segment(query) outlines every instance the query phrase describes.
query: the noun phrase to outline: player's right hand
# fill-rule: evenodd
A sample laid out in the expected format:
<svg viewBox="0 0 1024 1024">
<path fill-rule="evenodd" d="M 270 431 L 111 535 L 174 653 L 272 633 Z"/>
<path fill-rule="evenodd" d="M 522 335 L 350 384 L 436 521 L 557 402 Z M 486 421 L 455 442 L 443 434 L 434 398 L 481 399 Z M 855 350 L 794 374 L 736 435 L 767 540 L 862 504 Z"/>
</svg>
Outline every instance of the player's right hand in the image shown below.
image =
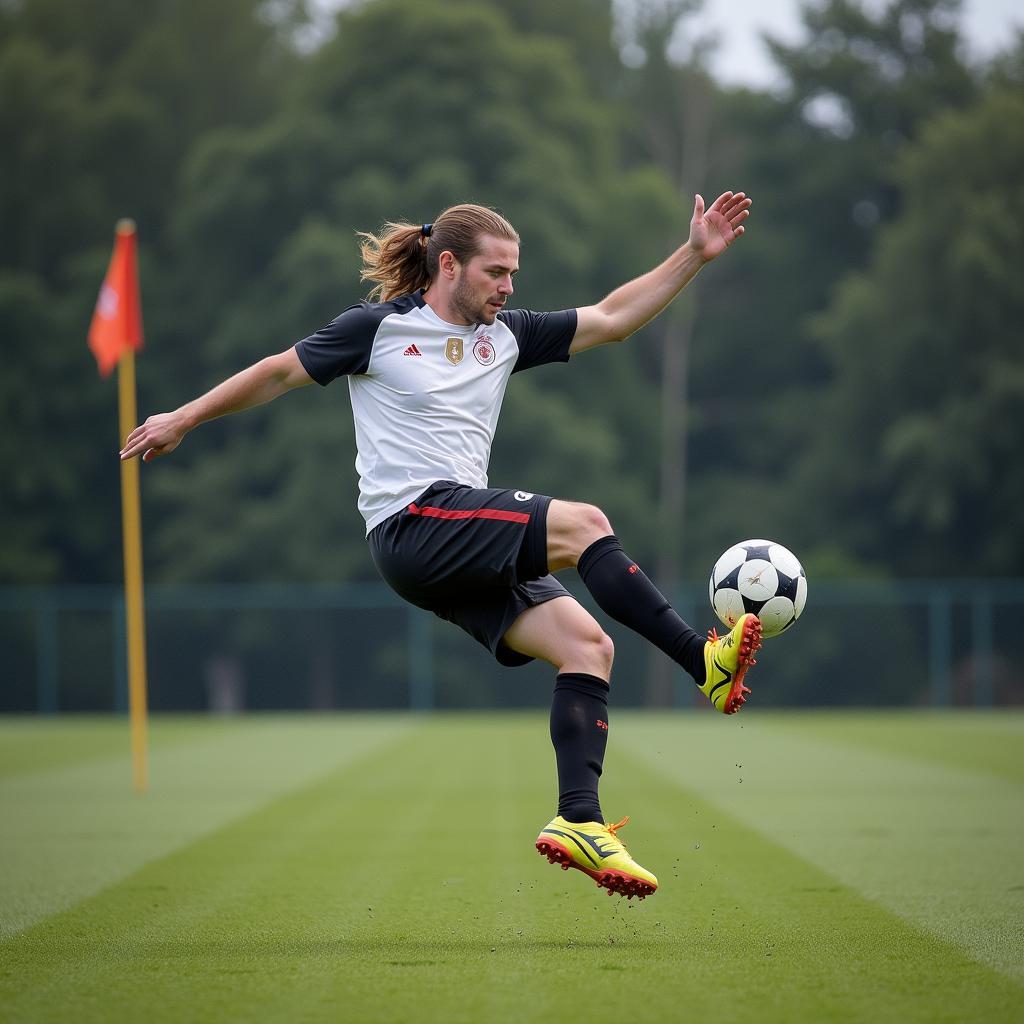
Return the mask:
<svg viewBox="0 0 1024 1024">
<path fill-rule="evenodd" d="M 120 453 L 120 459 L 124 461 L 133 458 L 141 453 L 143 461 L 147 462 L 156 457 L 168 454 L 179 445 L 186 432 L 177 413 L 165 413 L 152 415 L 141 425 L 135 428 L 129 435 Z"/>
</svg>

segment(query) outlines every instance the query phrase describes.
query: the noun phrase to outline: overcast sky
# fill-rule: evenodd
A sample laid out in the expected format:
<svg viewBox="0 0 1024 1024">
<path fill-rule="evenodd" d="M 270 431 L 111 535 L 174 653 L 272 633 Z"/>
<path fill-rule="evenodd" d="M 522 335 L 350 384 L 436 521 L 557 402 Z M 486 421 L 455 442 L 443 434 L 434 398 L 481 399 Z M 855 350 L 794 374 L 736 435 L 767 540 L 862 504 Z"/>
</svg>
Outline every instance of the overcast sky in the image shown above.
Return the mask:
<svg viewBox="0 0 1024 1024">
<path fill-rule="evenodd" d="M 716 78 L 723 83 L 748 85 L 759 88 L 767 88 L 778 83 L 777 73 L 760 39 L 760 32 L 766 30 L 785 40 L 800 39 L 800 0 L 703 0 L 702 11 L 689 22 L 690 34 L 702 34 L 711 30 L 719 36 L 719 48 L 710 64 Z M 1006 48 L 1012 40 L 1015 28 L 1024 27 L 1024 0 L 963 0 L 961 21 L 971 54 L 975 56 L 987 56 Z M 320 31 L 328 31 L 333 11 L 353 0 L 310 0 L 310 7 L 319 14 Z M 885 0 L 865 0 L 869 8 L 883 8 Z M 509 18 L 515 20 L 515 0 L 508 0 Z M 614 0 L 618 4 L 628 4 L 631 0 Z"/>
<path fill-rule="evenodd" d="M 703 11 L 695 18 L 695 25 L 719 32 L 720 48 L 710 65 L 717 78 L 723 82 L 765 87 L 775 84 L 775 72 L 759 36 L 760 31 L 767 30 L 784 39 L 793 40 L 800 38 L 799 1 L 795 0 L 704 0 Z M 1024 27 L 1024 2 L 1020 0 L 964 0 L 962 26 L 972 54 L 986 56 L 1005 48 L 1012 39 L 1014 27 Z"/>
</svg>

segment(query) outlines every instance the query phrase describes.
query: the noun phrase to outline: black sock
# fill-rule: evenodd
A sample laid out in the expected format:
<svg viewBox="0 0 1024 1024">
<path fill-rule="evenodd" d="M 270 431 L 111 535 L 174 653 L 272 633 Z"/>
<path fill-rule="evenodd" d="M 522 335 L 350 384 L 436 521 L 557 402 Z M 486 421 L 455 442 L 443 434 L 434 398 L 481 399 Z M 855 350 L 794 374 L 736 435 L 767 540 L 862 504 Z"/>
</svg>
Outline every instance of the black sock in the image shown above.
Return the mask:
<svg viewBox="0 0 1024 1024">
<path fill-rule="evenodd" d="M 608 732 L 607 711 L 608 683 L 598 677 L 581 673 L 562 673 L 557 676 L 550 715 L 550 733 L 556 756 L 559 791 L 558 814 L 570 822 L 604 821 L 598 797 L 598 781 L 601 776 Z"/>
<path fill-rule="evenodd" d="M 577 568 L 585 584 L 603 611 L 650 641 L 685 669 L 699 685 L 705 681 L 704 651 L 706 640 L 682 620 L 667 600 L 625 552 L 613 534 L 593 542 L 581 555 Z"/>
</svg>

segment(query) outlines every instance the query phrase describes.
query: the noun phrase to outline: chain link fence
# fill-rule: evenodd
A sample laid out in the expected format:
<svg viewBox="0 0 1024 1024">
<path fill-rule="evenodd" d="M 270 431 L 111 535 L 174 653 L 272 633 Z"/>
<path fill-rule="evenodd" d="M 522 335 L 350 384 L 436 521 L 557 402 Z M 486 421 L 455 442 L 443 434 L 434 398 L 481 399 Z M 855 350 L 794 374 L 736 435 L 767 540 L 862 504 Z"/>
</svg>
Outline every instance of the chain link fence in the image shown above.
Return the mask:
<svg viewBox="0 0 1024 1024">
<path fill-rule="evenodd" d="M 534 708 L 548 706 L 552 681 L 550 665 L 505 670 L 462 631 L 398 600 L 384 585 L 151 585 L 145 590 L 149 703 L 154 711 L 234 711 L 331 709 Z M 1003 706 L 1024 704 L 1024 671 L 1015 655 L 1017 622 L 1024 607 L 1024 580 L 933 580 L 813 583 L 804 617 L 787 633 L 766 642 L 749 680 L 757 707 Z M 123 590 L 117 586 L 0 587 L 0 713 L 112 712 L 127 709 L 127 683 Z M 613 691 L 616 706 L 702 706 L 705 702 L 682 671 L 674 673 L 669 691 L 652 685 L 652 664 L 662 655 L 594 609 L 585 590 L 577 593 L 617 643 Z M 697 629 L 705 630 L 713 619 L 703 586 L 683 586 L 672 591 L 675 606 Z"/>
</svg>

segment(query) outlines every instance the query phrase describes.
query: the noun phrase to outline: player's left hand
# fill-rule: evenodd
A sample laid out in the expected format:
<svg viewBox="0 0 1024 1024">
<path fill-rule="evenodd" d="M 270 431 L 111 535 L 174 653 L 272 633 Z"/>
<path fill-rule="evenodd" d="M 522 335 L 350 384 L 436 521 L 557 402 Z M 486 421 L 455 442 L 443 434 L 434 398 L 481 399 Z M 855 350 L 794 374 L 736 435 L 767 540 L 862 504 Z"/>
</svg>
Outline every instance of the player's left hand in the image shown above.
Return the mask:
<svg viewBox="0 0 1024 1024">
<path fill-rule="evenodd" d="M 752 200 L 743 193 L 727 191 L 718 197 L 709 209 L 705 210 L 702 195 L 696 195 L 690 227 L 689 245 L 706 262 L 718 256 L 734 241 L 744 233 L 743 223 L 748 216 Z"/>
</svg>

